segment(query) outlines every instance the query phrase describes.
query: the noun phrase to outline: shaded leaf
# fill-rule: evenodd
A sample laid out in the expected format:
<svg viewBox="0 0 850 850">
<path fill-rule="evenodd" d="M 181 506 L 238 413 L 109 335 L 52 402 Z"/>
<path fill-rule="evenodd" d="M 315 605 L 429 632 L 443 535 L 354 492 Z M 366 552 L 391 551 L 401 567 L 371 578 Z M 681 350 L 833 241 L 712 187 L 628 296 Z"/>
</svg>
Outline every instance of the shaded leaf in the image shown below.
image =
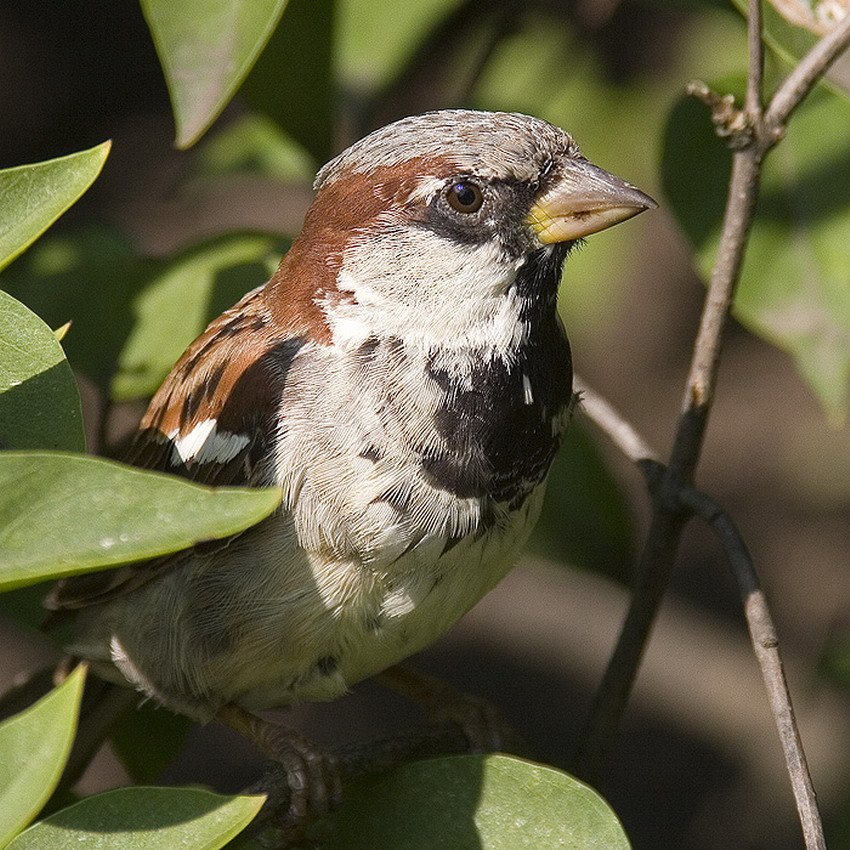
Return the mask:
<svg viewBox="0 0 850 850">
<path fill-rule="evenodd" d="M 0 170 L 0 270 L 9 263 L 32 243 L 84 193 L 99 175 L 110 149 L 109 141 L 88 150 L 39 163 Z"/>
<path fill-rule="evenodd" d="M 142 784 L 156 781 L 161 773 L 173 760 L 193 723 L 188 717 L 175 714 L 163 707 L 148 701 L 133 710 L 123 714 L 111 728 L 110 739 L 113 748 L 135 783 Z M 150 746 L 152 741 L 156 741 L 155 746 Z"/>
<path fill-rule="evenodd" d="M 29 708 L 0 724 L 0 847 L 2 847 L 34 818 L 52 794 L 59 780 L 71 748 L 76 731 L 78 713 L 85 679 L 85 667 L 78 667 L 63 683 Z"/>
<path fill-rule="evenodd" d="M 131 299 L 144 283 L 146 271 L 144 264 L 137 258 L 128 240 L 115 231 L 101 227 L 94 227 L 68 235 L 50 234 L 43 238 L 18 262 L 3 275 L 3 287 L 40 316 L 51 326 L 59 326 L 70 320 L 74 326 L 64 345 L 69 362 L 104 390 L 108 388 L 120 350 L 132 327 L 133 319 Z"/>
<path fill-rule="evenodd" d="M 62 453 L 9 452 L 0 454 L 0 589 L 19 587 L 46 579 L 76 574 L 177 551 L 204 540 L 225 538 L 254 524 L 274 510 L 280 498 L 279 490 L 213 489 L 196 486 L 178 477 L 145 471 L 101 459 Z"/>
<path fill-rule="evenodd" d="M 758 205 L 733 312 L 746 327 L 790 353 L 799 371 L 833 421 L 840 421 L 846 416 L 850 386 L 850 291 L 846 249 L 850 241 L 850 139 L 850 103 L 825 91 L 814 92 L 795 115 L 785 138 L 766 159 Z M 663 163 L 665 191 L 676 216 L 695 248 L 698 271 L 707 280 L 716 255 L 731 156 L 715 136 L 705 107 L 684 98 L 673 108 L 666 130 Z M 721 91 L 731 90 L 729 84 L 716 87 Z"/>
<path fill-rule="evenodd" d="M 197 150 L 196 169 L 201 178 L 212 178 L 242 172 L 255 173 L 288 183 L 311 183 L 317 169 L 315 162 L 305 149 L 286 134 L 274 121 L 262 115 L 246 114 L 210 136 Z"/>
<path fill-rule="evenodd" d="M 155 273 L 133 302 L 135 322 L 119 356 L 118 369 L 112 381 L 112 396 L 120 400 L 152 395 L 186 347 L 200 334 L 210 319 L 229 307 L 248 290 L 265 282 L 279 261 L 283 242 L 270 236 L 250 235 L 232 235 L 191 249 L 178 256 Z"/>
<path fill-rule="evenodd" d="M 323 850 L 352 850 L 382 848 L 397 850 L 430 850 L 440 846 L 456 850 L 513 850 L 551 848 L 579 850 L 626 850 L 630 845 L 614 813 L 594 790 L 558 770 L 504 755 L 476 756 L 442 758 L 411 763 L 373 778 L 348 784 L 343 806 L 338 815 L 335 836 Z"/>
<path fill-rule="evenodd" d="M 57 326 L 70 319 L 74 325 L 65 345 L 69 361 L 105 390 L 113 389 L 122 399 L 152 393 L 181 353 L 213 318 L 237 301 L 245 292 L 265 282 L 288 242 L 273 236 L 233 234 L 194 245 L 166 260 L 147 260 L 138 256 L 119 233 L 105 228 L 91 228 L 66 236 L 47 236 L 5 275 L 6 288 L 48 322 Z M 109 309 L 103 309 L 104 299 L 108 299 Z"/>
<path fill-rule="evenodd" d="M 29 449 L 64 449 L 72 451 L 86 451 L 79 395 L 74 378 L 56 334 L 37 316 L 10 295 L 0 291 L 0 448 Z"/>
<path fill-rule="evenodd" d="M 460 4 L 460 0 L 419 0 L 415 3 L 400 3 L 393 5 L 391 25 L 387 22 L 388 14 L 386 0 L 338 0 L 338 18 L 337 59 L 340 73 L 347 84 L 357 90 L 377 87 L 385 84 L 400 71 L 421 40 L 437 22 Z"/>
<path fill-rule="evenodd" d="M 573 418 L 550 473 L 543 509 L 528 547 L 542 555 L 576 567 L 591 569 L 626 583 L 634 560 L 635 529 L 627 500 L 583 424 L 580 413 Z"/>
<path fill-rule="evenodd" d="M 333 77 L 335 0 L 289 0 L 285 14 L 244 85 L 241 94 L 252 109 L 270 118 L 293 139 L 301 145 L 321 164 L 331 156 L 335 90 Z"/>
<path fill-rule="evenodd" d="M 183 0 L 177 4 L 169 0 L 140 0 L 165 75 L 176 123 L 176 145 L 181 148 L 189 147 L 204 133 L 235 94 L 274 31 L 288 0 Z"/>
<path fill-rule="evenodd" d="M 192 788 L 131 787 L 113 790 L 87 798 L 54 814 L 29 828 L 11 843 L 8 850 L 66 850 L 70 847 L 83 847 L 87 850 L 173 850 L 178 847 L 187 850 L 218 850 L 252 821 L 265 799 L 257 796 L 227 796 Z"/>
</svg>

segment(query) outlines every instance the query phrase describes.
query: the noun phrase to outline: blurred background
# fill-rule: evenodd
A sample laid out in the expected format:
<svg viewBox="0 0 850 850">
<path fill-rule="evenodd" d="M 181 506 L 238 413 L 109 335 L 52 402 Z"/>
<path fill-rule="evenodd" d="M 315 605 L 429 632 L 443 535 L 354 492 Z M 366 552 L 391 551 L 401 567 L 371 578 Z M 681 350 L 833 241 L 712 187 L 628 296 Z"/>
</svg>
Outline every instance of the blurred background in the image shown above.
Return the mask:
<svg viewBox="0 0 850 850">
<path fill-rule="evenodd" d="M 165 371 L 207 321 L 265 278 L 301 224 L 316 167 L 365 132 L 403 115 L 448 106 L 524 111 L 547 119 L 572 132 L 588 157 L 657 197 L 662 208 L 595 237 L 567 263 L 560 302 L 579 374 L 624 413 L 663 456 L 672 440 L 704 291 L 686 238 L 670 213 L 669 182 L 661 177 L 665 147 L 712 146 L 712 158 L 692 157 L 680 178 L 700 188 L 723 150 L 719 142 L 680 135 L 668 118 L 690 79 L 731 79 L 746 66 L 745 22 L 730 4 L 623 0 L 396 0 L 291 0 L 276 34 L 240 92 L 208 134 L 189 152 L 176 151 L 168 95 L 147 26 L 136 2 L 0 3 L 0 168 L 38 161 L 114 140 L 103 176 L 53 229 L 3 273 L 0 283 L 55 327 L 74 319 L 65 347 L 82 389 L 90 450 L 116 457 Z M 826 414 L 787 353 L 733 322 L 728 334 L 718 394 L 698 479 L 738 520 L 773 606 L 811 769 L 834 848 L 850 847 L 850 432 L 833 404 Z M 621 818 L 635 848 L 802 848 L 787 777 L 735 587 L 712 535 L 694 523 L 688 531 L 671 588 L 619 740 L 599 788 Z M 412 662 L 494 702 L 525 740 L 530 756 L 569 770 L 579 733 L 624 615 L 632 567 L 649 515 L 641 476 L 580 418 L 556 464 L 542 523 L 523 563 L 446 638 Z M 335 704 L 294 708 L 286 717 L 322 744 L 367 739 L 416 721 L 415 710 L 367 682 Z M 221 728 L 191 729 L 177 762 L 160 773 L 163 783 L 203 782 L 232 791 L 255 779 L 260 760 Z M 4 597 L 0 630 L 0 687 L 56 651 L 32 626 L 41 587 Z M 123 781 L 120 765 L 107 749 L 82 782 L 87 791 Z"/>
</svg>

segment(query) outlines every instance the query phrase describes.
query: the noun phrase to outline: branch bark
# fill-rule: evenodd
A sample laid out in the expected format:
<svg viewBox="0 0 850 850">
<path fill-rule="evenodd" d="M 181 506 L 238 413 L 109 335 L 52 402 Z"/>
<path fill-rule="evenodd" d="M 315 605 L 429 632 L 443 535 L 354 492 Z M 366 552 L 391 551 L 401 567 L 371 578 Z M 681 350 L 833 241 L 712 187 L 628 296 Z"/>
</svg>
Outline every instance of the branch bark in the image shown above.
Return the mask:
<svg viewBox="0 0 850 850">
<path fill-rule="evenodd" d="M 764 681 L 791 783 L 806 845 L 809 850 L 827 850 L 815 794 L 796 720 L 780 653 L 778 638 L 766 597 L 760 585 L 752 558 L 735 523 L 715 500 L 691 486 L 681 485 L 674 496 L 680 507 L 708 523 L 718 536 L 738 586 L 752 644 Z M 663 481 L 663 467 L 655 458 L 655 453 L 629 423 L 614 408 L 578 379 L 581 390 L 583 411 L 645 475 L 651 492 Z"/>
<path fill-rule="evenodd" d="M 720 242 L 696 339 L 680 417 L 670 459 L 653 491 L 654 506 L 651 524 L 639 563 L 633 598 L 612 657 L 594 699 L 578 756 L 577 771 L 592 782 L 596 779 L 617 732 L 663 595 L 669 580 L 683 530 L 693 508 L 685 507 L 678 496 L 691 485 L 701 451 L 716 384 L 723 334 L 739 276 L 755 208 L 764 155 L 783 137 L 788 118 L 850 41 L 850 15 L 832 31 L 821 39 L 780 85 L 765 110 L 761 105 L 762 53 L 760 0 L 750 0 L 748 24 L 749 64 L 746 101 L 743 109 L 730 109 L 730 100 L 711 93 L 705 86 L 693 88 L 711 107 L 719 135 L 726 137 L 733 151 L 732 168 Z"/>
</svg>

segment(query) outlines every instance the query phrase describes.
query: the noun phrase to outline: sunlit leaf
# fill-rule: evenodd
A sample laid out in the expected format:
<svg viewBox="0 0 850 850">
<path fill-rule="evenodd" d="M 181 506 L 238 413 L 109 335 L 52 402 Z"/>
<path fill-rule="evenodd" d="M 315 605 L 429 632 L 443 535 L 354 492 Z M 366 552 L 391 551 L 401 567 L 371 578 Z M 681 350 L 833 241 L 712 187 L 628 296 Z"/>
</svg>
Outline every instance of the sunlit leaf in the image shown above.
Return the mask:
<svg viewBox="0 0 850 850">
<path fill-rule="evenodd" d="M 627 850 L 629 843 L 615 815 L 596 791 L 560 771 L 512 757 L 494 755 L 441 758 L 408 764 L 382 775 L 349 784 L 337 822 L 335 838 L 322 847 L 326 850 L 368 850 L 387 847 L 396 850 L 431 850 L 437 846 L 459 850 L 537 850 L 541 848 L 563 848 L 567 850 Z"/>
<path fill-rule="evenodd" d="M 32 826 L 13 841 L 8 850 L 67 850 L 71 847 L 80 847 L 86 850 L 215 850 L 224 846 L 253 820 L 265 799 L 257 796 L 226 796 L 195 788 L 130 787 L 117 789 L 86 798 Z"/>
<path fill-rule="evenodd" d="M 140 0 L 166 78 L 176 123 L 176 145 L 182 148 L 190 147 L 206 130 L 234 95 L 274 31 L 286 5 L 286 0 L 183 0 Z"/>
<path fill-rule="evenodd" d="M 73 375 L 55 333 L 37 316 L 10 295 L 0 291 L 0 448 L 86 450 L 79 396 Z"/>
<path fill-rule="evenodd" d="M 75 736 L 79 708 L 85 676 L 85 668 L 79 667 L 63 683 L 29 708 L 0 724 L 0 847 L 2 847 L 34 818 L 51 795 L 61 776 Z"/>
<path fill-rule="evenodd" d="M 850 386 L 850 291 L 847 268 L 847 247 L 850 243 L 850 133 L 850 103 L 826 91 L 814 93 L 793 118 L 786 137 L 767 158 L 758 206 L 734 307 L 735 316 L 747 327 L 790 353 L 798 369 L 832 420 L 841 421 L 846 416 Z M 664 156 L 665 191 L 676 215 L 696 250 L 698 271 L 708 279 L 717 249 L 731 156 L 714 134 L 705 107 L 686 98 L 677 104 L 670 116 L 665 139 Z M 728 84 L 717 87 L 722 91 L 731 90 Z"/>
<path fill-rule="evenodd" d="M 252 525 L 273 511 L 279 502 L 278 490 L 208 489 L 173 476 L 140 470 L 100 459 L 63 453 L 0 452 L 0 590 L 17 587 L 52 577 L 66 576 L 176 551 L 204 540 L 225 538 Z"/>
<path fill-rule="evenodd" d="M 43 162 L 0 170 L 0 269 L 7 265 L 33 242 L 85 192 L 99 175 L 110 149 L 109 141 L 88 150 Z"/>
</svg>

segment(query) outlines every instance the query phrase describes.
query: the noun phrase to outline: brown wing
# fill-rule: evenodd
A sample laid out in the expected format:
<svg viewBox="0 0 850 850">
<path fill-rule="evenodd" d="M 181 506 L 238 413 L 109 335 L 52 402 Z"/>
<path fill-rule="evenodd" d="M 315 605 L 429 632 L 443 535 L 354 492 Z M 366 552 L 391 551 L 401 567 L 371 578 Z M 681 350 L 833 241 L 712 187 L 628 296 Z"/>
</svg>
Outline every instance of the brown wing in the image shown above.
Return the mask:
<svg viewBox="0 0 850 850">
<path fill-rule="evenodd" d="M 252 292 L 214 321 L 183 355 L 152 400 L 125 460 L 133 465 L 178 474 L 200 483 L 213 486 L 229 485 L 262 486 L 271 483 L 270 450 L 287 372 L 305 339 L 283 330 L 269 315 L 262 288 Z M 185 552 L 59 581 L 45 600 L 45 607 L 56 612 L 93 605 L 142 585 L 186 556 Z M 216 541 L 208 545 L 225 546 L 228 541 Z"/>
</svg>

